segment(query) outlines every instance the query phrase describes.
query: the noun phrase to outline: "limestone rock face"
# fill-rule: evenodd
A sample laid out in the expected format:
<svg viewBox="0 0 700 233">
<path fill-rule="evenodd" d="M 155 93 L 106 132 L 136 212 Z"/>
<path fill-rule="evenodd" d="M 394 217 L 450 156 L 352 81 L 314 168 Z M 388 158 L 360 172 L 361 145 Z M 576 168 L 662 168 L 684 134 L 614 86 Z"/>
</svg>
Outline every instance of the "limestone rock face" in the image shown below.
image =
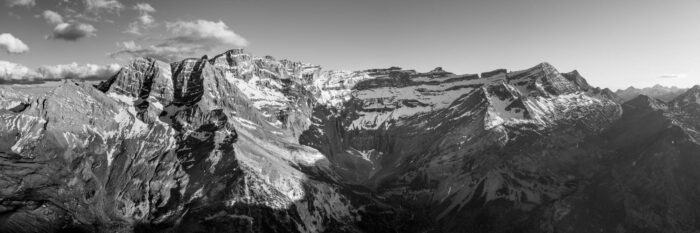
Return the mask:
<svg viewBox="0 0 700 233">
<path fill-rule="evenodd" d="M 327 70 L 312 64 L 254 56 L 238 48 L 213 57 L 192 58 L 170 64 L 147 58 L 136 58 L 113 77 L 96 85 L 66 81 L 44 94 L 32 94 L 7 86 L 0 86 L 0 232 L 498 232 L 692 232 L 700 229 L 696 203 L 700 144 L 700 86 L 692 89 L 668 103 L 642 96 L 623 104 L 614 92 L 590 86 L 579 72 L 561 73 L 545 62 L 521 71 L 496 70 L 477 74 L 457 75 L 438 68 L 425 73 L 395 67 L 348 72 Z"/>
</svg>

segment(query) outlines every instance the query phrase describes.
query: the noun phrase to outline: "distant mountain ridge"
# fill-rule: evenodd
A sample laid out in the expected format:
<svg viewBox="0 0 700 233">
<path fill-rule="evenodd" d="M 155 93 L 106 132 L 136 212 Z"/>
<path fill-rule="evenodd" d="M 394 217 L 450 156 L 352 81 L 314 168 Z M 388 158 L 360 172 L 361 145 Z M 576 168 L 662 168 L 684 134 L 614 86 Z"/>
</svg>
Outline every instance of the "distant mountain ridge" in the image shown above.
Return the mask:
<svg viewBox="0 0 700 233">
<path fill-rule="evenodd" d="M 656 85 L 652 87 L 640 88 L 635 88 L 631 86 L 624 90 L 620 89 L 615 92 L 623 101 L 628 101 L 635 98 L 640 95 L 645 95 L 650 97 L 659 99 L 667 102 L 672 100 L 678 96 L 682 94 L 688 90 L 688 88 L 668 87 L 656 84 Z"/>
<path fill-rule="evenodd" d="M 623 103 L 613 91 L 590 86 L 579 72 L 561 73 L 549 63 L 541 63 L 529 69 L 509 72 L 503 69 L 477 74 L 456 75 L 438 68 L 425 73 L 395 67 L 354 71 L 323 70 L 321 66 L 254 55 L 237 48 L 213 57 L 192 58 L 168 64 L 149 58 L 136 58 L 109 79 L 95 85 L 69 80 L 41 95 L 0 85 L 0 232 L 455 232 L 691 232 L 700 230 L 697 196 L 700 192 L 697 152 L 700 148 L 700 85 L 666 103 L 643 95 Z"/>
</svg>

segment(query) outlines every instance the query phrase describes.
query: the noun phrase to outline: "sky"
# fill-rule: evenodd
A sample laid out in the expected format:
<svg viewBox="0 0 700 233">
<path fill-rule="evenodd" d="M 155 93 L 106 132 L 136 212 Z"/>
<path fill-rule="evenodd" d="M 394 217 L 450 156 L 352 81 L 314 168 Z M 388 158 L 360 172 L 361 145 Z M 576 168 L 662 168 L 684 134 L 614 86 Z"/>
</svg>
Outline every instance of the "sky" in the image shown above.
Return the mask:
<svg viewBox="0 0 700 233">
<path fill-rule="evenodd" d="M 125 64 L 132 56 L 152 56 L 166 61 L 221 53 L 232 48 L 243 48 L 258 56 L 266 55 L 320 65 L 327 69 L 357 70 L 395 66 L 427 72 L 438 66 L 457 74 L 484 72 L 500 68 L 515 70 L 529 68 L 541 62 L 549 62 L 562 72 L 577 70 L 593 85 L 607 88 L 646 87 L 657 84 L 687 87 L 700 83 L 700 0 L 653 1 L 649 0 L 480 0 L 352 0 L 127 0 L 3 0 L 0 10 L 0 61 L 15 64 L 30 74 L 40 76 L 47 72 L 66 72 L 56 67 L 76 67 L 96 73 L 115 68 L 111 64 Z"/>
</svg>

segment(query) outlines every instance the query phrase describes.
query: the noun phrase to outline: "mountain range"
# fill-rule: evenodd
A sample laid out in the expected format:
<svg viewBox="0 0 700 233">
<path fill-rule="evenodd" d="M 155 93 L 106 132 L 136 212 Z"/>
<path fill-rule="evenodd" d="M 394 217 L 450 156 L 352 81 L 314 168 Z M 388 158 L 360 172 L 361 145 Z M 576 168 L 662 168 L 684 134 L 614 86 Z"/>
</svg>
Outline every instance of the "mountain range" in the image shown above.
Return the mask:
<svg viewBox="0 0 700 233">
<path fill-rule="evenodd" d="M 439 68 L 424 73 L 396 67 L 355 71 L 325 70 L 313 64 L 255 56 L 238 48 L 213 57 L 192 58 L 168 64 L 151 58 L 136 58 L 108 80 L 96 83 L 66 80 L 53 89 L 36 91 L 0 85 L 0 232 L 617 232 L 700 232 L 700 86 L 696 86 L 666 102 L 643 94 L 627 101 L 613 91 L 590 86 L 578 71 L 563 73 L 546 62 L 521 71 L 496 70 L 477 74 L 456 75 Z"/>
<path fill-rule="evenodd" d="M 652 87 L 640 88 L 642 89 L 631 87 L 631 86 L 624 90 L 620 89 L 615 92 L 623 101 L 628 101 L 635 98 L 640 95 L 643 95 L 658 99 L 667 102 L 671 101 L 688 90 L 687 88 L 669 87 L 663 86 L 658 84 Z"/>
</svg>

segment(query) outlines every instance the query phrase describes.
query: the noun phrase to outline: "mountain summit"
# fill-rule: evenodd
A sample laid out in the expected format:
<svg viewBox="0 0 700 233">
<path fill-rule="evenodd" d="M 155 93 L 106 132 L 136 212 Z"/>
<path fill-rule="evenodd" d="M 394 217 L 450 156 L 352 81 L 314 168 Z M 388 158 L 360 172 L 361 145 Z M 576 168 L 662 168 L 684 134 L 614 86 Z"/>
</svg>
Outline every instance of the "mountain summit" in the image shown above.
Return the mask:
<svg viewBox="0 0 700 233">
<path fill-rule="evenodd" d="M 0 232 L 481 232 L 689 232 L 699 230 L 696 196 L 700 173 L 695 172 L 700 160 L 694 159 L 700 149 L 696 108 L 688 107 L 698 97 L 694 89 L 667 104 L 643 96 L 622 105 L 612 91 L 591 87 L 579 72 L 561 73 L 546 62 L 522 71 L 496 70 L 479 74 L 454 75 L 439 68 L 423 73 L 396 67 L 355 71 L 322 70 L 321 66 L 252 55 L 238 48 L 213 57 L 192 58 L 169 64 L 149 58 L 136 58 L 114 76 L 94 86 L 69 80 L 42 95 L 30 95 L 3 85 L 0 92 Z"/>
</svg>

